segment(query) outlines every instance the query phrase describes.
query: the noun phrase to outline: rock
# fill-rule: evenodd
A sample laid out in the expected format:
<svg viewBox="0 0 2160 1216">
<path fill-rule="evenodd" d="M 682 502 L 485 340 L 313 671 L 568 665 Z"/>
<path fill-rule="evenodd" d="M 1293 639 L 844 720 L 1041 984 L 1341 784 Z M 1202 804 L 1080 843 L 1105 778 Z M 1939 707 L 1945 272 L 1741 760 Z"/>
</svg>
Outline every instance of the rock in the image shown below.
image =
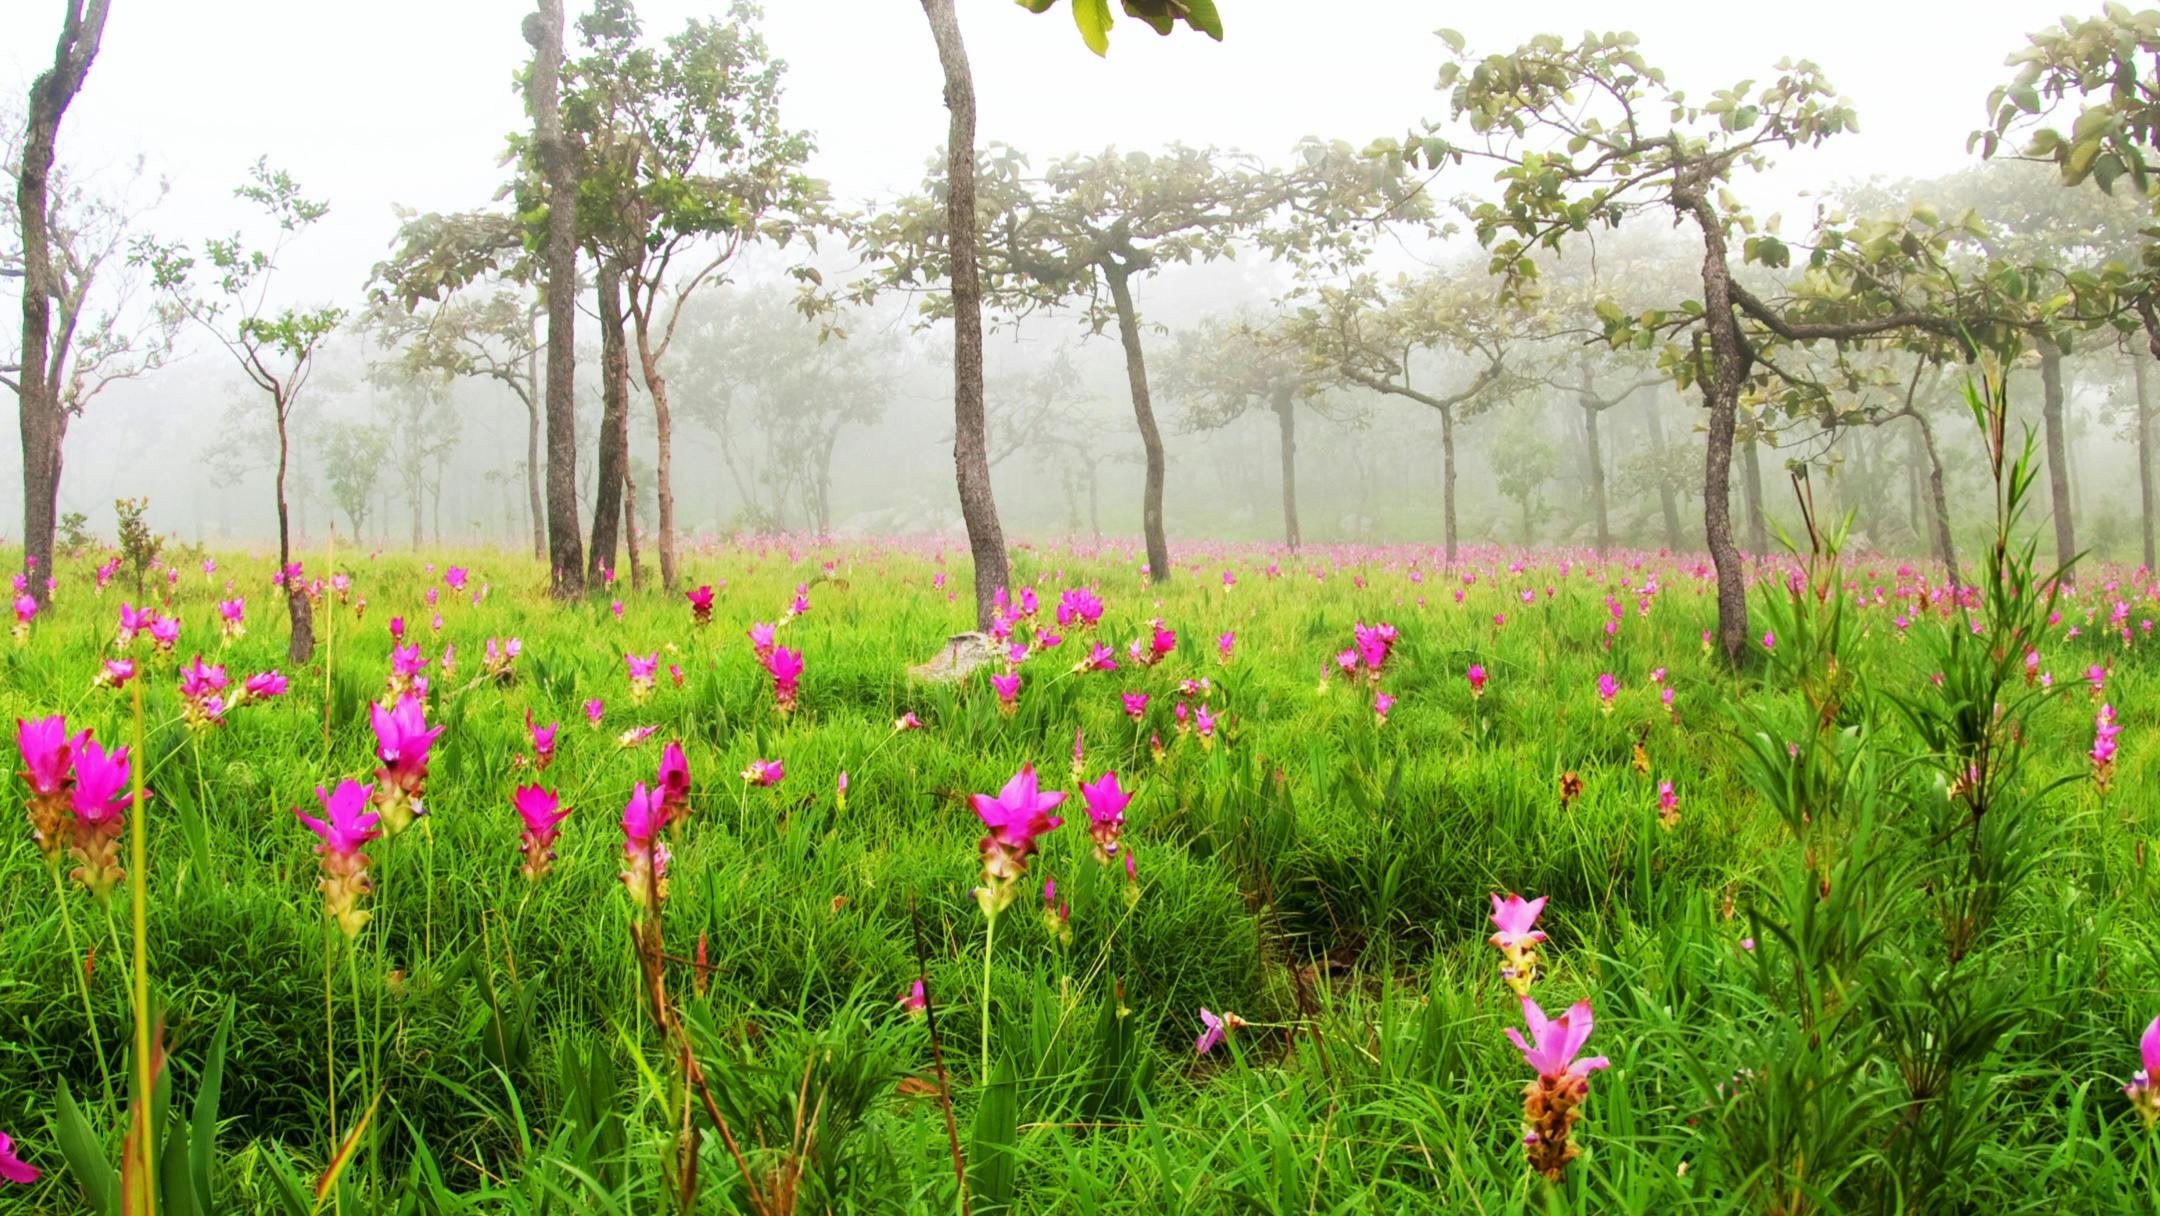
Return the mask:
<svg viewBox="0 0 2160 1216">
<path fill-rule="evenodd" d="M 987 634 L 971 631 L 951 635 L 940 652 L 929 660 L 909 669 L 910 677 L 934 683 L 948 683 L 962 680 L 977 668 L 994 660 L 997 655 L 997 645 Z"/>
</svg>

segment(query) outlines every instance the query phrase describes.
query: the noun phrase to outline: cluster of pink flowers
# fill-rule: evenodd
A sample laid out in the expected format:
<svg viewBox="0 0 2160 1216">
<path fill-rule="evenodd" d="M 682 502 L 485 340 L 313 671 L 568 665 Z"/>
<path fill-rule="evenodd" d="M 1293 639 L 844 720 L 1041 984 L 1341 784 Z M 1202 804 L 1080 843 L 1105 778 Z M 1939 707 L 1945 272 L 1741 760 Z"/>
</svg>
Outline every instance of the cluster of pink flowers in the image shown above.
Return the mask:
<svg viewBox="0 0 2160 1216">
<path fill-rule="evenodd" d="M 179 691 L 182 701 L 183 720 L 193 729 L 201 730 L 223 725 L 224 714 L 249 701 L 266 700 L 283 694 L 288 688 L 288 679 L 275 669 L 250 675 L 239 688 L 228 693 L 230 679 L 223 665 L 208 665 L 199 654 L 180 671 Z M 107 663 L 107 672 L 112 675 L 115 687 L 125 682 L 125 676 L 111 671 L 113 664 Z"/>
<path fill-rule="evenodd" d="M 124 653 L 130 651 L 137 636 L 144 633 L 149 634 L 156 650 L 161 653 L 170 653 L 177 641 L 181 625 L 177 618 L 168 617 L 148 608 L 139 610 L 124 602 L 119 611 L 119 623 L 113 645 L 114 650 Z"/>
<path fill-rule="evenodd" d="M 515 637 L 502 641 L 490 636 L 485 642 L 483 653 L 483 674 L 485 678 L 500 683 L 509 683 L 515 678 L 514 665 L 522 650 L 522 640 Z"/>
<path fill-rule="evenodd" d="M 2092 762 L 2095 785 L 2101 793 L 2105 794 L 2111 781 L 2120 728 L 2110 703 L 2103 703 L 2096 716 L 2094 741 L 2088 754 Z"/>
<path fill-rule="evenodd" d="M 1166 626 L 1160 619 L 1150 621 L 1150 631 L 1147 637 L 1133 640 L 1127 647 L 1128 657 L 1139 667 L 1153 667 L 1176 650 L 1176 632 Z"/>
<path fill-rule="evenodd" d="M 78 863 L 70 874 L 102 901 L 124 874 L 118 862 L 118 846 L 134 796 L 126 790 L 131 776 L 126 746 L 106 751 L 87 730 L 68 736 L 63 715 L 38 719 L 17 721 L 17 740 L 23 779 L 31 792 L 26 804 L 33 839 L 49 866 L 58 866 L 63 848 Z"/>
</svg>

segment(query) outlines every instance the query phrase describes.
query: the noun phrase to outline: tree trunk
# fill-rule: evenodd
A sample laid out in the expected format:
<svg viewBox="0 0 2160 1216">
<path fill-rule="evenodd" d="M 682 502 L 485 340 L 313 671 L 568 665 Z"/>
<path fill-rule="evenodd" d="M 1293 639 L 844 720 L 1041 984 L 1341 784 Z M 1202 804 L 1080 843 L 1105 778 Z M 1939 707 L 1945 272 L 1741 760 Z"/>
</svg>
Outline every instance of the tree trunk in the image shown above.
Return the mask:
<svg viewBox="0 0 2160 1216">
<path fill-rule="evenodd" d="M 634 313 L 641 375 L 653 407 L 656 430 L 656 463 L 654 473 L 657 503 L 657 548 L 662 590 L 672 592 L 676 582 L 671 471 L 671 419 L 666 384 L 651 346 L 648 321 L 643 310 Z M 633 558 L 633 577 L 636 572 Z"/>
<path fill-rule="evenodd" d="M 2152 410 L 2149 403 L 2146 366 L 2143 357 L 2133 357 L 2135 392 L 2135 456 L 2140 495 L 2142 549 L 2143 565 L 2150 574 L 2156 567 L 2155 531 L 2155 489 L 2151 455 Z"/>
<path fill-rule="evenodd" d="M 1676 494 L 1666 478 L 1662 467 L 1665 448 L 1665 442 L 1658 402 L 1653 394 L 1649 399 L 1645 417 L 1646 435 L 1653 456 L 1666 548 L 1677 553 L 1684 548 Z"/>
<path fill-rule="evenodd" d="M 545 247 L 547 342 L 545 406 L 547 437 L 546 509 L 552 593 L 559 598 L 575 597 L 584 591 L 584 570 L 576 500 L 575 375 L 576 213 L 577 168 L 560 123 L 559 94 L 564 13 L 562 0 L 538 0 L 538 12 L 525 17 L 524 34 L 534 49 L 533 67 L 527 78 L 528 102 L 534 121 L 538 156 L 546 181 L 548 223 Z"/>
<path fill-rule="evenodd" d="M 1296 496 L 1296 449 L 1294 399 L 1292 391 L 1288 387 L 1276 389 L 1273 405 L 1279 423 L 1282 499 L 1286 544 L 1293 553 L 1299 550 L 1301 542 Z"/>
<path fill-rule="evenodd" d="M 1590 395 L 1590 373 L 1586 364 L 1582 370 L 1582 392 L 1578 398 L 1582 411 L 1590 492 L 1595 524 L 1596 549 L 1601 558 L 1609 554 L 1611 543 L 1606 477 L 1599 426 L 1600 409 Z"/>
<path fill-rule="evenodd" d="M 528 416 L 526 483 L 534 558 L 546 562 L 548 554 L 541 483 L 541 459 L 543 416 L 538 396 L 539 382 L 536 351 L 527 355 L 527 390 L 525 400 Z"/>
<path fill-rule="evenodd" d="M 67 352 L 51 350 L 51 304 L 57 288 L 52 266 L 49 224 L 49 177 L 56 154 L 58 128 L 67 108 L 80 90 L 99 48 L 109 6 L 107 0 L 69 0 L 51 67 L 33 80 L 18 170 L 16 199 L 22 242 L 22 327 L 18 394 L 24 494 L 24 570 L 31 595 L 40 606 L 49 604 L 48 579 L 52 577 L 61 445 L 64 429 L 57 371 Z"/>
<path fill-rule="evenodd" d="M 621 297 L 621 275 L 618 263 L 610 256 L 599 257 L 596 279 L 601 337 L 602 416 L 599 426 L 595 489 L 587 577 L 589 582 L 604 583 L 607 572 L 616 570 L 620 520 L 625 516 L 625 486 L 628 479 L 628 362 Z"/>
<path fill-rule="evenodd" d="M 1439 410 L 1442 422 L 1444 524 L 1445 559 L 1450 565 L 1456 561 L 1458 550 L 1458 534 L 1456 500 L 1456 469 L 1453 414 L 1451 406 L 1442 406 Z"/>
<path fill-rule="evenodd" d="M 975 94 L 953 0 L 920 0 L 936 43 L 945 81 L 945 100 L 949 110 L 946 217 L 954 317 L 954 455 L 957 489 L 972 556 L 977 628 L 990 628 L 996 595 L 1009 583 L 1009 565 L 992 491 L 985 437 L 981 299 L 978 265 L 975 177 Z"/>
<path fill-rule="evenodd" d="M 621 440 L 625 453 L 621 486 L 622 522 L 630 585 L 634 592 L 643 588 L 643 576 L 640 563 L 640 545 L 636 520 L 636 485 L 627 456 L 628 438 L 628 418 L 626 409 L 619 422 L 622 433 Z"/>
<path fill-rule="evenodd" d="M 275 487 L 278 523 L 279 569 L 287 599 L 290 627 L 288 658 L 291 663 L 302 664 L 309 660 L 313 650 L 312 614 L 303 579 L 295 576 L 292 566 L 286 485 L 289 444 L 288 423 L 289 404 L 280 394 L 272 399 L 276 410 L 279 451 Z"/>
<path fill-rule="evenodd" d="M 1691 212 L 1704 242 L 1705 254 L 1701 267 L 1709 361 L 1700 378 L 1708 414 L 1703 483 L 1705 538 L 1716 574 L 1717 637 L 1728 662 L 1738 664 L 1747 651 L 1748 617 L 1746 598 L 1748 573 L 1731 531 L 1730 482 L 1739 393 L 1749 362 L 1735 315 L 1723 228 L 1706 201 L 1696 197 L 1676 200 Z"/>
<path fill-rule="evenodd" d="M 1759 445 L 1752 433 L 1746 440 L 1741 450 L 1743 470 L 1743 495 L 1747 517 L 1749 553 L 1758 558 L 1769 550 L 1759 455 Z"/>
<path fill-rule="evenodd" d="M 2061 375 L 2061 351 L 2051 343 L 2044 342 L 2040 349 L 2045 442 L 2058 562 L 2063 566 L 2062 579 L 2065 583 L 2075 581 L 2070 566 L 2076 548 L 2067 463 L 2064 420 L 2064 394 Z"/>
<path fill-rule="evenodd" d="M 1113 265 L 1105 265 L 1105 276 L 1117 314 L 1120 337 L 1124 350 L 1132 403 L 1145 454 L 1145 476 L 1143 500 L 1143 530 L 1148 557 L 1150 578 L 1157 583 L 1168 581 L 1172 575 L 1163 522 L 1162 500 L 1165 476 L 1164 450 L 1151 405 L 1136 313 L 1131 296 L 1127 270 Z"/>
<path fill-rule="evenodd" d="M 1955 555 L 1944 481 L 1944 473 L 1931 425 L 1923 415 L 1915 410 L 1912 415 L 1927 463 L 1928 496 L 1934 547 L 1937 556 L 1944 564 L 1947 578 L 1952 585 L 1958 585 L 1962 581 Z"/>
</svg>

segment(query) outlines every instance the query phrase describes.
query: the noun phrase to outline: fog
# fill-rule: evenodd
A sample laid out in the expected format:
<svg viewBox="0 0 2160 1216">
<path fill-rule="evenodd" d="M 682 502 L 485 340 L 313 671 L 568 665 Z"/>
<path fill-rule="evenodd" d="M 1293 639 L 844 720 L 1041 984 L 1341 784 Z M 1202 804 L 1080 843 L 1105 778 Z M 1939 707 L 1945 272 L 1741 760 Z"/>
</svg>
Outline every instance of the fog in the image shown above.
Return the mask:
<svg viewBox="0 0 2160 1216">
<path fill-rule="evenodd" d="M 407 213 L 503 209 L 506 138 L 530 128 L 514 80 L 526 61 L 521 3 L 123 4 L 58 141 L 67 182 L 107 197 L 164 198 L 132 219 L 131 232 L 166 241 L 268 231 L 232 191 L 263 156 L 331 210 L 281 251 L 269 305 L 344 307 L 353 318 L 328 341 L 291 417 L 295 544 L 357 533 L 362 546 L 532 542 L 525 403 L 500 379 L 411 372 L 368 315 L 370 282 Z M 1118 22 L 1107 59 L 1088 54 L 1063 10 L 1037 17 L 1004 0 L 961 0 L 980 113 L 978 145 L 1018 148 L 1037 172 L 1063 155 L 1209 145 L 1283 163 L 1308 135 L 1361 147 L 1446 116 L 1436 25 L 1455 25 L 1474 49 L 1505 52 L 1537 33 L 1628 27 L 1675 82 L 1702 93 L 1766 75 L 1784 57 L 1816 60 L 1859 113 L 1860 128 L 1813 149 L 1777 149 L 1769 171 L 1740 178 L 1748 210 L 1801 230 L 1823 196 L 1973 169 L 1966 141 L 2023 37 L 2056 17 L 2045 4 L 1967 4 L 1948 22 L 1934 6 L 1821 2 L 1777 21 L 1720 4 L 1457 6 L 1390 0 L 1224 0 L 1224 42 Z M 828 314 L 829 338 L 793 309 L 804 258 L 836 293 L 867 269 L 837 234 L 816 250 L 753 248 L 686 304 L 669 365 L 678 532 L 954 533 L 951 329 L 921 316 L 924 293 L 887 292 Z M 1584 340 L 1580 317 L 1509 358 L 1521 381 L 1455 416 L 1459 527 L 1465 543 L 1594 545 L 1589 424 L 1596 424 L 1612 545 L 1701 547 L 1701 400 L 1640 357 Z M 101 390 L 67 431 L 59 509 L 109 537 L 114 498 L 148 496 L 157 528 L 221 545 L 262 545 L 274 538 L 274 429 L 263 395 L 201 325 L 186 323 L 163 365 Z M 1346 276 L 1306 276 L 1245 242 L 1220 259 L 1165 265 L 1133 282 L 1167 454 L 1165 517 L 1173 537 L 1278 542 L 1285 537 L 1280 418 L 1261 401 L 1226 407 L 1199 356 L 1238 319 L 1261 329 Z M 993 484 L 1008 535 L 1137 535 L 1143 466 L 1119 336 L 1069 303 L 1015 317 L 992 308 L 985 358 Z M 815 137 L 808 165 L 838 210 L 871 216 L 918 192 L 946 137 L 939 67 L 919 6 L 906 0 L 768 1 L 761 28 L 785 68 L 781 120 Z M 1426 404 L 1339 380 L 1297 396 L 1295 492 L 1304 542 L 1439 541 L 1443 531 L 1441 419 Z M 1871 547 L 1925 555 L 1921 464 L 1904 427 L 1795 425 L 1765 436 L 1758 475 L 1772 520 L 1785 518 L 1784 461 L 1812 460 Z M 2096 338 L 2066 363 L 2068 456 L 2080 525 L 2103 555 L 2135 560 L 2139 503 L 2129 425 L 2135 360 Z M 1484 255 L 1466 233 L 1392 224 L 1372 232 L 1362 269 L 1380 280 L 1432 273 L 1491 292 Z M 17 127 L 27 82 L 47 65 L 61 5 L 36 2 L 0 9 L 0 77 Z M 1957 417 L 1955 374 L 1929 383 L 1955 522 L 1985 503 L 1979 446 Z M 597 320 L 589 293 L 579 315 L 580 514 L 591 518 L 602 392 Z M 653 528 L 657 439 L 649 395 L 632 371 L 630 476 L 639 528 Z M 1701 249 L 1650 221 L 1601 240 L 1621 257 L 1685 278 Z M 1459 352 L 1419 352 L 1404 375 L 1425 386 L 1469 382 L 1479 360 Z M 1644 288 L 1572 253 L 1545 273 L 1618 297 Z M 1434 197 L 1490 196 L 1492 171 L 1473 162 L 1438 174 Z M 650 38 L 711 7 L 652 0 L 637 7 Z M 1595 415 L 1581 409 L 1579 382 L 1628 397 Z M 7 444 L 0 495 L 20 501 L 21 456 Z M 153 294 L 139 282 L 125 323 L 146 328 Z M 2038 401 L 2029 366 L 2012 378 L 2019 399 Z"/>
</svg>

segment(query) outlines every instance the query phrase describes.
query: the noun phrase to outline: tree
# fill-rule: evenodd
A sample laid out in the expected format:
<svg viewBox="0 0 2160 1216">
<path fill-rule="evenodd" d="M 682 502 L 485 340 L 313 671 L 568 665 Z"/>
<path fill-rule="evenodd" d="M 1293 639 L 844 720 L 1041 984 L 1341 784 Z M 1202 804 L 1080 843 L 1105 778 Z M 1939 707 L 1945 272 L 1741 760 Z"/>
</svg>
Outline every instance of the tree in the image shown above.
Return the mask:
<svg viewBox="0 0 2160 1216">
<path fill-rule="evenodd" d="M 520 290 L 539 270 L 530 258 L 509 256 L 522 249 L 516 224 L 508 217 L 482 213 L 405 215 L 391 257 L 374 268 L 368 324 L 384 347 L 400 348 L 407 370 L 432 370 L 448 378 L 466 377 L 492 380 L 510 388 L 528 417 L 525 480 L 536 560 L 548 561 L 542 479 L 545 391 L 539 362 L 545 346 L 538 322 L 545 314 L 544 298 Z M 485 276 L 494 277 L 493 289 L 479 298 L 452 292 Z M 434 303 L 422 313 L 423 299 Z"/>
<path fill-rule="evenodd" d="M 1459 547 L 1455 427 L 1461 413 L 1487 407 L 1523 387 L 1521 377 L 1510 374 L 1505 364 L 1513 348 L 1540 335 L 1538 325 L 1526 311 L 1495 302 L 1488 293 L 1436 272 L 1416 280 L 1404 276 L 1384 285 L 1373 275 L 1359 275 L 1346 284 L 1308 289 L 1308 299 L 1288 321 L 1288 330 L 1314 366 L 1330 369 L 1345 381 L 1429 407 L 1440 415 L 1443 450 L 1443 506 L 1446 561 L 1455 561 Z M 1454 377 L 1442 387 L 1413 377 L 1412 357 L 1418 353 L 1455 357 Z"/>
<path fill-rule="evenodd" d="M 1540 492 L 1550 479 L 1557 454 L 1539 420 L 1527 411 L 1514 411 L 1497 435 L 1490 449 L 1495 487 L 1503 496 L 1516 502 L 1521 514 L 1522 534 L 1519 542 L 1529 546 L 1536 541 L 1533 513 L 1540 501 Z"/>
<path fill-rule="evenodd" d="M 1587 34 L 1576 43 L 1542 35 L 1509 54 L 1469 58 L 1458 33 L 1441 32 L 1454 54 L 1439 73 L 1452 118 L 1468 125 L 1472 141 L 1457 144 L 1432 123 L 1401 145 L 1406 159 L 1435 169 L 1473 159 L 1496 164 L 1501 196 L 1472 204 L 1469 219 L 1508 295 L 1522 295 L 1538 274 L 1536 250 L 1562 251 L 1594 228 L 1615 227 L 1645 212 L 1669 214 L 1693 229 L 1702 249 L 1699 294 L 1634 314 L 1605 302 L 1598 309 L 1610 343 L 1652 349 L 1662 342 L 1661 366 L 1680 388 L 1699 387 L 1708 413 L 1702 479 L 1706 540 L 1717 575 L 1718 643 L 1735 664 L 1748 652 L 1747 572 L 1731 526 L 1730 471 L 1744 394 L 1789 415 L 1805 413 L 1824 396 L 1823 385 L 1784 364 L 1786 347 L 1892 339 L 1915 330 L 1951 336 L 1972 323 L 1935 299 L 1915 301 L 1888 287 L 1902 265 L 1927 255 L 1927 240 L 1857 240 L 1830 226 L 1813 233 L 1798 298 L 1782 301 L 1760 296 L 1735 274 L 1735 235 L 1742 261 L 1774 272 L 1789 267 L 1793 250 L 1772 226 L 1759 225 L 1729 192 L 1737 170 L 1764 167 L 1771 148 L 1812 147 L 1853 126 L 1854 117 L 1813 64 L 1787 61 L 1769 83 L 1717 90 L 1701 103 L 1675 89 L 1639 53 L 1631 33 Z"/>
<path fill-rule="evenodd" d="M 1177 336 L 1164 382 L 1170 391 L 1185 402 L 1188 430 L 1213 430 L 1228 426 L 1257 406 L 1273 414 L 1277 430 L 1285 546 L 1295 553 L 1303 544 L 1297 501 L 1297 413 L 1300 402 L 1321 410 L 1320 393 L 1341 380 L 1308 358 L 1294 325 L 1281 319 L 1265 324 L 1246 317 L 1230 321 L 1213 320 Z"/>
<path fill-rule="evenodd" d="M 724 283 L 728 266 L 751 244 L 783 245 L 812 237 L 825 190 L 801 168 L 814 147 L 807 133 L 783 127 L 778 114 L 783 63 L 771 57 L 755 26 L 762 12 L 748 0 L 735 0 L 726 20 L 694 20 L 655 47 L 641 44 L 640 27 L 629 0 L 602 0 L 579 26 L 590 54 L 568 68 L 570 126 L 584 136 L 589 152 L 581 205 L 595 213 L 589 222 L 595 241 L 621 268 L 624 309 L 635 339 L 639 376 L 653 407 L 655 423 L 658 555 L 663 585 L 672 589 L 676 580 L 671 401 L 663 363 L 676 334 L 684 305 L 699 289 Z M 814 282 L 815 272 L 803 267 L 798 273 Z"/>
<path fill-rule="evenodd" d="M 68 0 L 51 68 L 37 76 L 31 86 L 20 162 L 15 179 L 23 278 L 21 348 L 16 380 L 23 459 L 25 570 L 33 597 L 41 604 L 48 601 L 47 580 L 51 576 L 61 449 L 66 415 L 54 370 L 66 364 L 67 339 L 54 351 L 53 300 L 64 288 L 54 269 L 50 209 L 50 179 L 56 157 L 58 130 L 67 108 L 80 91 L 100 46 L 109 0 Z"/>
<path fill-rule="evenodd" d="M 1161 35 L 1168 35 L 1180 21 L 1218 41 L 1223 39 L 1223 28 L 1213 0 L 1121 0 L 1126 13 L 1143 21 Z M 1107 56 L 1108 33 L 1114 21 L 1107 0 L 1072 0 L 1072 13 L 1083 41 L 1098 56 Z M 1060 0 L 1018 0 L 1021 5 L 1038 14 L 1054 8 Z"/>
<path fill-rule="evenodd" d="M 1008 148 L 993 148 L 977 168 L 977 218 L 989 221 L 982 241 L 984 288 L 998 311 L 1011 318 L 1071 303 L 1092 334 L 1115 324 L 1124 356 L 1132 407 L 1146 462 L 1142 516 L 1151 576 L 1161 581 L 1172 575 L 1162 512 L 1165 457 L 1151 396 L 1133 280 L 1163 266 L 1228 257 L 1245 241 L 1301 265 L 1348 264 L 1361 258 L 1367 221 L 1408 207 L 1394 165 L 1361 157 L 1344 144 L 1305 140 L 1287 170 L 1267 169 L 1245 154 L 1175 145 L 1162 152 L 1067 157 L 1038 177 L 1030 176 L 1025 158 Z M 936 264 L 940 221 L 933 204 L 940 185 L 933 180 L 928 191 L 877 218 L 860 244 L 884 263 L 883 285 L 912 287 Z"/>
<path fill-rule="evenodd" d="M 546 217 L 542 279 L 547 319 L 545 402 L 547 438 L 546 500 L 552 592 L 560 599 L 583 594 L 584 576 L 576 499 L 575 342 L 577 215 L 577 161 L 563 130 L 560 103 L 564 18 L 562 0 L 538 0 L 539 9 L 523 18 L 523 34 L 535 53 L 525 78 L 527 107 L 534 121 L 532 149 L 539 170 Z"/>
<path fill-rule="evenodd" d="M 341 420 L 331 425 L 321 444 L 322 468 L 333 500 L 346 515 L 355 542 L 360 541 L 370 510 L 373 492 L 389 447 L 388 441 L 379 428 L 366 423 Z M 417 512 L 414 532 L 417 544 Z"/>
<path fill-rule="evenodd" d="M 266 302 L 279 259 L 287 244 L 328 213 L 327 203 L 306 198 L 290 175 L 259 160 L 235 195 L 258 206 L 275 225 L 276 234 L 266 248 L 250 248 L 240 235 L 203 241 L 203 255 L 210 273 L 207 294 L 194 278 L 199 263 L 185 244 L 138 240 L 132 256 L 150 269 L 152 281 L 185 315 L 213 334 L 270 402 L 276 420 L 278 460 L 276 482 L 279 556 L 291 626 L 288 654 L 293 663 L 307 662 L 313 647 L 311 606 L 291 555 L 287 483 L 291 412 L 311 373 L 319 344 L 339 326 L 345 314 L 335 306 L 270 311 Z"/>
</svg>

